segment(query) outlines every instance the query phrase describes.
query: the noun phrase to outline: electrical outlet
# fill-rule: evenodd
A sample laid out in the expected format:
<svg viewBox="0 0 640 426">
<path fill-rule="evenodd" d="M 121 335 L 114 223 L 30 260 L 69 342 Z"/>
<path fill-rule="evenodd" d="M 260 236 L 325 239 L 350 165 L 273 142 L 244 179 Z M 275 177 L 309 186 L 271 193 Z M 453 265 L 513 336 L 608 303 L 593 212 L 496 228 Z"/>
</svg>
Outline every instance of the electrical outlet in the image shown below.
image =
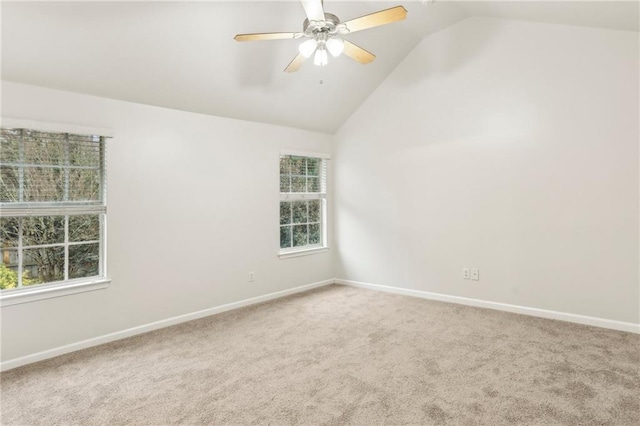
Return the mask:
<svg viewBox="0 0 640 426">
<path fill-rule="evenodd" d="M 463 268 L 463 279 L 469 280 L 470 278 L 470 269 L 468 268 Z"/>
<path fill-rule="evenodd" d="M 479 279 L 479 269 L 477 268 L 472 268 L 471 271 L 471 279 L 474 280 L 478 281 Z"/>
<path fill-rule="evenodd" d="M 254 272 L 249 272 L 248 279 L 249 282 L 254 282 L 255 278 L 254 276 Z"/>
</svg>

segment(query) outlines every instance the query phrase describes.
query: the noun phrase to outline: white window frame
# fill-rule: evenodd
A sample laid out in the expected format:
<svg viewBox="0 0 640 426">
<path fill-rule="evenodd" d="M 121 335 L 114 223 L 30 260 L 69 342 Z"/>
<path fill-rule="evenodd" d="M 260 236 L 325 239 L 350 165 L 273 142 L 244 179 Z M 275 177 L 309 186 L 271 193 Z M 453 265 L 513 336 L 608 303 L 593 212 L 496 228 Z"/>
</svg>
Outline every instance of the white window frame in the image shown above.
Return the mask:
<svg viewBox="0 0 640 426">
<path fill-rule="evenodd" d="M 39 215 L 52 215 L 67 216 L 72 213 L 80 212 L 89 214 L 96 213 L 101 214 L 100 256 L 100 265 L 99 276 L 72 279 L 26 287 L 4 290 L 0 292 L 0 307 L 8 306 L 40 300 L 107 288 L 110 282 L 107 273 L 107 232 L 106 209 L 107 204 L 106 191 L 106 148 L 103 144 L 102 183 L 102 201 L 101 205 L 86 206 L 68 205 L 57 203 L 38 203 L 37 210 L 31 208 L 27 202 L 12 206 L 6 205 L 2 207 L 2 216 L 13 217 L 29 217 L 29 212 L 35 212 Z M 62 124 L 3 117 L 0 124 L 2 128 L 26 129 L 44 132 L 77 134 L 82 135 L 95 135 L 105 138 L 113 138 L 113 132 L 109 129 Z M 68 233 L 65 231 L 65 251 L 70 244 L 67 240 Z"/>
<path fill-rule="evenodd" d="M 279 203 L 283 201 L 298 201 L 321 200 L 321 221 L 320 225 L 321 233 L 321 242 L 318 244 L 295 247 L 291 247 L 283 249 L 280 246 L 278 237 L 278 244 L 279 250 L 278 255 L 280 259 L 284 259 L 325 252 L 329 250 L 328 239 L 328 199 L 328 163 L 331 158 L 329 154 L 316 152 L 293 150 L 286 150 L 280 152 L 279 159 L 284 156 L 295 156 L 322 159 L 325 163 L 324 176 L 320 175 L 321 181 L 324 177 L 324 182 L 320 182 L 324 188 L 324 192 L 318 193 L 280 193 Z M 277 231 L 280 231 L 280 223 Z"/>
</svg>

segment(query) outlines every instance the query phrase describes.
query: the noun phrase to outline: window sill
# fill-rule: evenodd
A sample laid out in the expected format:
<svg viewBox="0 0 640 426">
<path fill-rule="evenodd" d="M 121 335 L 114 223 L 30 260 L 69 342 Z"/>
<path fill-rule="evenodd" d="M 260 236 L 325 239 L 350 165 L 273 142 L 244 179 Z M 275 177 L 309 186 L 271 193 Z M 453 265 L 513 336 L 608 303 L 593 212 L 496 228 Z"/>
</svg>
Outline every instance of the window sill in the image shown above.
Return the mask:
<svg viewBox="0 0 640 426">
<path fill-rule="evenodd" d="M 90 281 L 83 280 L 50 285 L 51 286 L 44 285 L 31 288 L 24 288 L 13 290 L 3 291 L 0 295 L 0 307 L 2 307 L 31 302 L 46 299 L 70 295 L 85 292 L 103 289 L 107 288 L 111 280 L 107 278 L 97 278 Z"/>
<path fill-rule="evenodd" d="M 316 247 L 318 248 L 304 249 L 295 251 L 283 252 L 279 252 L 279 259 L 285 259 L 303 256 L 326 252 L 329 250 L 329 247 Z"/>
</svg>

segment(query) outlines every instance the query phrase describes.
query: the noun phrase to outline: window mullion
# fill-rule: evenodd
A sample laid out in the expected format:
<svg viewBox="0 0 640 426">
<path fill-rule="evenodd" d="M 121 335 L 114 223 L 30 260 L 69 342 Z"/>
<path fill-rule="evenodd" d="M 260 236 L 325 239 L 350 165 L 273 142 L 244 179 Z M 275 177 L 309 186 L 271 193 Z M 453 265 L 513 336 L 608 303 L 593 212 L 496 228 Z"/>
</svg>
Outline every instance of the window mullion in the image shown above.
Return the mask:
<svg viewBox="0 0 640 426">
<path fill-rule="evenodd" d="M 289 207 L 290 213 L 290 219 L 289 223 L 291 224 L 290 227 L 290 238 L 289 247 L 292 248 L 293 248 L 293 237 L 294 231 L 293 212 L 293 202 L 289 201 L 290 209 Z"/>
<path fill-rule="evenodd" d="M 69 279 L 69 215 L 65 215 L 64 226 L 65 226 L 64 233 L 64 258 L 65 262 L 64 267 L 64 279 L 65 281 Z"/>
<path fill-rule="evenodd" d="M 28 204 L 24 205 L 13 205 L 0 203 L 0 209 L 2 210 L 3 216 L 12 217 L 50 216 L 75 215 L 100 214 L 106 213 L 106 210 L 105 206 L 96 204 L 80 205 L 65 205 L 57 206 L 44 203 L 38 203 L 38 205 L 32 205 Z"/>
<path fill-rule="evenodd" d="M 23 227 L 22 222 L 23 222 L 22 218 L 18 218 L 18 267 L 17 288 L 22 287 L 23 263 L 23 249 L 22 247 L 23 243 L 22 239 Z"/>
<path fill-rule="evenodd" d="M 106 168 L 106 137 L 99 137 L 100 148 L 99 146 L 100 158 L 100 200 L 102 204 L 106 206 L 107 198 L 107 191 Z"/>
<path fill-rule="evenodd" d="M 99 234 L 100 239 L 99 244 L 99 272 L 100 276 L 106 276 L 106 254 L 105 250 L 106 238 L 106 230 L 105 215 L 100 213 L 99 218 L 99 227 L 100 225 Z"/>
<path fill-rule="evenodd" d="M 302 201 L 322 199 L 326 197 L 326 194 L 320 193 L 280 193 L 280 201 Z"/>
<path fill-rule="evenodd" d="M 310 243 L 310 229 L 309 224 L 310 220 L 309 211 L 309 201 L 306 201 L 306 245 L 309 245 Z"/>
<path fill-rule="evenodd" d="M 55 164 L 42 164 L 26 163 L 4 162 L 0 162 L 0 165 L 5 166 L 12 166 L 17 167 L 21 166 L 30 167 L 36 167 L 44 169 L 63 169 L 67 167 L 65 165 Z M 70 170 L 100 170 L 100 168 L 95 166 L 87 166 L 69 165 L 68 168 Z"/>
<path fill-rule="evenodd" d="M 34 249 L 48 248 L 55 247 L 64 247 L 64 242 L 60 243 L 55 243 L 36 245 L 32 245 L 24 246 L 23 244 L 23 250 Z"/>
</svg>

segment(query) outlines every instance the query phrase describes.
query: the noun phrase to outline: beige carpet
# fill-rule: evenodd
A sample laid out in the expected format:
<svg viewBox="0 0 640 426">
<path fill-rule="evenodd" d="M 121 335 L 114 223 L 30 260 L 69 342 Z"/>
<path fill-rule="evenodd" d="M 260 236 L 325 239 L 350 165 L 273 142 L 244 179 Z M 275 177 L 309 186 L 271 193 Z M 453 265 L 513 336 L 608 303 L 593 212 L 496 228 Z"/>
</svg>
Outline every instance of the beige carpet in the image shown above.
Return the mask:
<svg viewBox="0 0 640 426">
<path fill-rule="evenodd" d="M 640 425 L 640 336 L 631 334 L 342 286 L 330 286 L 295 296 L 214 316 L 52 359 L 2 373 L 2 425 L 77 424 L 87 425 L 176 424 L 341 424 L 572 425 Z"/>
</svg>

